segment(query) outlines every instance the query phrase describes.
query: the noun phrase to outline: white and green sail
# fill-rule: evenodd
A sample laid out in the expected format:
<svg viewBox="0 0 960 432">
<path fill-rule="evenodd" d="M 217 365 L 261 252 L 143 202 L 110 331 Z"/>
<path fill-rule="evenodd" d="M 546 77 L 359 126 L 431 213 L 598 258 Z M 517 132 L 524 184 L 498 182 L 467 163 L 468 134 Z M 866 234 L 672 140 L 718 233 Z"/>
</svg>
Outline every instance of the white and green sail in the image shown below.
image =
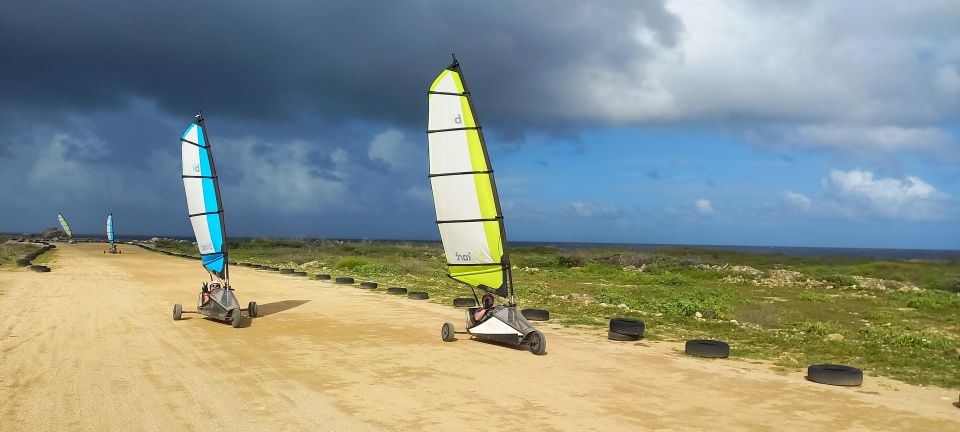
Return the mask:
<svg viewBox="0 0 960 432">
<path fill-rule="evenodd" d="M 503 220 L 492 169 L 483 136 L 472 101 L 458 62 L 454 57 L 454 62 L 440 73 L 428 91 L 429 115 L 428 119 L 429 171 L 435 205 L 437 222 L 445 252 L 449 276 L 454 279 L 503 297 L 512 296 L 512 285 Z"/>
<path fill-rule="evenodd" d="M 67 236 L 68 238 L 72 238 L 73 234 L 72 230 L 70 226 L 65 218 L 62 214 L 63 213 L 58 213 L 58 218 L 59 222 L 61 225 L 63 230 Z"/>
</svg>

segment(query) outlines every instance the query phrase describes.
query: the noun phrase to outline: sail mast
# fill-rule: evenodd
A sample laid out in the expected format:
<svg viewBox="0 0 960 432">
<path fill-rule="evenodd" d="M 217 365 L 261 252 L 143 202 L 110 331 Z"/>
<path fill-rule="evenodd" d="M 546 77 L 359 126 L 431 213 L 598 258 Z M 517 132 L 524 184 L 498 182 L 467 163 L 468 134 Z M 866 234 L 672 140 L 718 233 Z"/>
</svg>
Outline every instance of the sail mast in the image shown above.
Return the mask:
<svg viewBox="0 0 960 432">
<path fill-rule="evenodd" d="M 229 262 L 227 248 L 228 248 L 226 230 L 220 190 L 212 149 L 208 136 L 204 118 L 201 111 L 197 113 L 197 123 L 201 129 L 209 158 L 211 174 L 214 180 L 213 183 L 216 195 L 216 199 L 218 204 L 220 223 L 221 229 L 223 236 L 223 242 L 221 248 L 221 253 L 223 254 L 224 266 L 224 277 L 226 286 L 229 287 Z"/>
</svg>

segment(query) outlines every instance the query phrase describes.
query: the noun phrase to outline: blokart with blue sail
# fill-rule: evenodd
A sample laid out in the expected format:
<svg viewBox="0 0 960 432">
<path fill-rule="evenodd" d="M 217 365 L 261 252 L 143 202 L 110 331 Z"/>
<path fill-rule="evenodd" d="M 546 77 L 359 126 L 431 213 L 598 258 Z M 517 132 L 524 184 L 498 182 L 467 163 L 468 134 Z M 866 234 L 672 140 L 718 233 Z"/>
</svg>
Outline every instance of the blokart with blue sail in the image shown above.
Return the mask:
<svg viewBox="0 0 960 432">
<path fill-rule="evenodd" d="M 197 114 L 194 122 L 190 124 L 181 137 L 182 163 L 182 177 L 187 201 L 188 213 L 201 257 L 202 265 L 208 274 L 210 280 L 201 285 L 196 311 L 184 311 L 181 304 L 175 304 L 173 311 L 173 320 L 180 320 L 183 313 L 196 313 L 208 318 L 230 323 L 235 327 L 239 327 L 242 319 L 241 308 L 230 283 L 228 254 L 224 216 L 218 178 L 216 171 L 211 147 L 207 134 L 202 114 Z M 252 301 L 248 305 L 247 312 L 249 317 L 257 317 L 257 303 Z"/>
<path fill-rule="evenodd" d="M 104 251 L 104 253 L 117 254 L 123 253 L 116 247 L 115 241 L 113 220 L 112 213 L 107 215 L 106 223 L 106 227 L 107 239 L 109 243 L 110 247 L 108 250 Z"/>
<path fill-rule="evenodd" d="M 445 253 L 449 277 L 469 286 L 479 306 L 467 309 L 466 330 L 458 333 L 452 323 L 442 325 L 441 336 L 444 341 L 454 341 L 456 334 L 464 334 L 480 340 L 497 342 L 514 346 L 526 345 L 532 353 L 540 355 L 546 352 L 546 338 L 519 311 L 516 304 L 503 218 L 492 167 L 471 96 L 464 80 L 459 63 L 454 55 L 453 63 L 435 79 L 428 93 L 429 114 L 428 121 L 429 172 L 436 212 L 436 219 Z M 500 304 L 482 304 L 477 297 L 478 290 L 489 294 L 488 299 L 498 299 Z M 483 316 L 476 320 L 479 308 L 484 308 Z"/>
</svg>

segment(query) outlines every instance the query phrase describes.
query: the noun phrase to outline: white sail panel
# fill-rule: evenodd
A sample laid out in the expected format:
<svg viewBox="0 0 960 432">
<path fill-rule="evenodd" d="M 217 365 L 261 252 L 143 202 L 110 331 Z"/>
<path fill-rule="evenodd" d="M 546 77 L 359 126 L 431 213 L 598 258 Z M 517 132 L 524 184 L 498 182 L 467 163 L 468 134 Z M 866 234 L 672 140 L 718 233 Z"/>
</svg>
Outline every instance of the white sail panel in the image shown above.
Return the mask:
<svg viewBox="0 0 960 432">
<path fill-rule="evenodd" d="M 464 172 L 468 172 L 472 170 L 472 165 L 469 146 L 467 138 L 467 131 L 462 130 L 452 131 L 432 135 L 429 139 L 429 164 L 430 174 L 440 174 Z"/>
<path fill-rule="evenodd" d="M 476 197 L 477 191 L 474 176 L 470 175 L 448 176 L 433 177 L 431 180 L 437 218 L 437 221 L 466 220 L 482 219 L 478 198 Z"/>
<path fill-rule="evenodd" d="M 496 264 L 500 261 L 493 259 L 487 239 L 487 235 L 483 222 L 470 222 L 466 223 L 457 223 L 439 224 L 439 228 L 447 262 L 452 265 Z"/>
</svg>

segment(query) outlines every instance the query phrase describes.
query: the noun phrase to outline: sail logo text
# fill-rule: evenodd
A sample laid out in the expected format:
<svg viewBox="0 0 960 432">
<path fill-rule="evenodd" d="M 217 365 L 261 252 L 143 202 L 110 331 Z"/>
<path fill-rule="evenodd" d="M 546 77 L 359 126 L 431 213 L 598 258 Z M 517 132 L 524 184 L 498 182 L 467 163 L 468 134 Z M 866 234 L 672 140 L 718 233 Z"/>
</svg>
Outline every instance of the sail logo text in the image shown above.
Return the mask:
<svg viewBox="0 0 960 432">
<path fill-rule="evenodd" d="M 467 253 L 462 254 L 458 252 L 454 252 L 457 259 L 457 261 L 471 261 L 471 256 L 469 252 Z"/>
<path fill-rule="evenodd" d="M 194 164 L 193 168 L 193 172 L 198 173 L 198 174 L 201 172 L 199 164 Z"/>
<path fill-rule="evenodd" d="M 463 124 L 461 114 L 458 114 L 455 118 L 454 120 L 455 124 Z"/>
</svg>

